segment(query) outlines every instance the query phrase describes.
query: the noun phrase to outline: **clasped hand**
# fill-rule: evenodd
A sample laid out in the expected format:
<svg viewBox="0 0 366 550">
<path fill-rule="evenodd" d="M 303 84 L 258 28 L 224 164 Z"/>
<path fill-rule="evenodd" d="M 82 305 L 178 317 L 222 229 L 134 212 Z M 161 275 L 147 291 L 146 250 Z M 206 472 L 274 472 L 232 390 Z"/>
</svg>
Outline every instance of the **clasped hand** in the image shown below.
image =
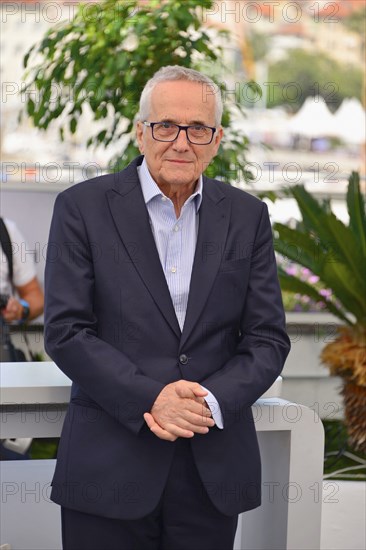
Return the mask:
<svg viewBox="0 0 366 550">
<path fill-rule="evenodd" d="M 200 434 L 206 434 L 215 424 L 210 410 L 206 405 L 204 398 L 208 393 L 197 383 L 183 380 L 166 385 L 157 398 L 150 412 L 144 413 L 144 418 L 151 431 L 159 438 L 170 441 L 174 441 L 179 437 L 189 438 L 193 437 L 195 433 Z"/>
</svg>

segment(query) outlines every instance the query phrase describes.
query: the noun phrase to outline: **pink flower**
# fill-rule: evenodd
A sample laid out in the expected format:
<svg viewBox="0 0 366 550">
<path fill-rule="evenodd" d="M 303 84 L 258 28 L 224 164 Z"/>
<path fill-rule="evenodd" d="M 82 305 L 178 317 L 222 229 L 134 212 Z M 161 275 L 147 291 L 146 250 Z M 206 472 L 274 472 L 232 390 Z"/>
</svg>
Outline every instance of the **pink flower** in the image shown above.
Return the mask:
<svg viewBox="0 0 366 550">
<path fill-rule="evenodd" d="M 332 291 L 329 289 L 321 289 L 319 292 L 320 294 L 326 298 L 330 298 L 332 295 Z"/>
</svg>

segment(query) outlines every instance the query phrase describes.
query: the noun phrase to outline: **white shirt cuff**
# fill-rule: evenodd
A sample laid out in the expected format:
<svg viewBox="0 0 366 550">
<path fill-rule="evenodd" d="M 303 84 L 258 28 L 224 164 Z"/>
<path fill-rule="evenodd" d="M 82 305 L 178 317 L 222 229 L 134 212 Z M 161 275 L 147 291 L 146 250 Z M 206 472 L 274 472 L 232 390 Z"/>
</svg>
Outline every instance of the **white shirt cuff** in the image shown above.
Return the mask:
<svg viewBox="0 0 366 550">
<path fill-rule="evenodd" d="M 219 429 L 223 429 L 224 428 L 223 423 L 223 419 L 221 411 L 219 404 L 217 400 L 214 396 L 208 389 L 201 385 L 201 386 L 204 390 L 208 392 L 208 395 L 204 398 L 207 404 L 211 411 L 213 419 L 214 419 L 216 425 Z"/>
</svg>

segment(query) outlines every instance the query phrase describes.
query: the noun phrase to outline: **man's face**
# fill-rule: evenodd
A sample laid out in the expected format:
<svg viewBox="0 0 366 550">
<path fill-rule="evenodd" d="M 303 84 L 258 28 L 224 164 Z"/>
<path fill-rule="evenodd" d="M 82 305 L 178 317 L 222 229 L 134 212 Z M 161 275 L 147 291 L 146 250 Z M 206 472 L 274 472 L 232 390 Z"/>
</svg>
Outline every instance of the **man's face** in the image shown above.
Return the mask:
<svg viewBox="0 0 366 550">
<path fill-rule="evenodd" d="M 139 122 L 137 128 L 137 138 L 140 150 L 145 156 L 149 170 L 153 178 L 159 186 L 182 186 L 194 184 L 216 154 L 221 140 L 223 131 L 221 127 L 215 132 L 212 142 L 208 145 L 193 145 L 187 139 L 185 131 L 181 131 L 177 139 L 173 142 L 160 142 L 153 139 L 151 129 Z M 198 124 L 215 127 L 215 100 L 213 95 L 205 93 L 206 85 L 200 83 L 182 80 L 159 83 L 152 91 L 150 112 L 148 122 L 155 122 L 167 121 L 182 125 Z"/>
</svg>

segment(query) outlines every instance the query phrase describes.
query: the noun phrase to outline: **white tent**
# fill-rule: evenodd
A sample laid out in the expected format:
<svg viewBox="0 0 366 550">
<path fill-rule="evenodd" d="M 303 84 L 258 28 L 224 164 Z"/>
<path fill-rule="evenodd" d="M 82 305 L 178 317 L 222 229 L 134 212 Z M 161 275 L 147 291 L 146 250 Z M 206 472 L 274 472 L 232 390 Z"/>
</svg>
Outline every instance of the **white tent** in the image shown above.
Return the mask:
<svg viewBox="0 0 366 550">
<path fill-rule="evenodd" d="M 337 125 L 338 137 L 347 143 L 356 144 L 362 144 L 366 142 L 366 112 L 362 105 L 358 99 L 353 98 L 351 99 L 345 99 L 335 114 L 336 124 Z"/>
<path fill-rule="evenodd" d="M 278 144 L 282 146 L 291 146 L 291 140 L 287 129 L 288 115 L 284 109 L 278 107 L 271 109 L 256 108 L 250 109 L 244 109 L 245 117 L 239 116 L 233 116 L 233 128 L 244 131 L 249 137 L 251 144 L 263 142 L 274 144 Z"/>
<path fill-rule="evenodd" d="M 298 134 L 307 137 L 312 138 L 329 137 L 338 136 L 337 130 L 337 126 L 335 118 L 328 108 L 324 99 L 318 95 L 314 97 L 308 97 L 298 112 L 289 120 L 288 127 L 289 132 L 293 134 Z"/>
</svg>

